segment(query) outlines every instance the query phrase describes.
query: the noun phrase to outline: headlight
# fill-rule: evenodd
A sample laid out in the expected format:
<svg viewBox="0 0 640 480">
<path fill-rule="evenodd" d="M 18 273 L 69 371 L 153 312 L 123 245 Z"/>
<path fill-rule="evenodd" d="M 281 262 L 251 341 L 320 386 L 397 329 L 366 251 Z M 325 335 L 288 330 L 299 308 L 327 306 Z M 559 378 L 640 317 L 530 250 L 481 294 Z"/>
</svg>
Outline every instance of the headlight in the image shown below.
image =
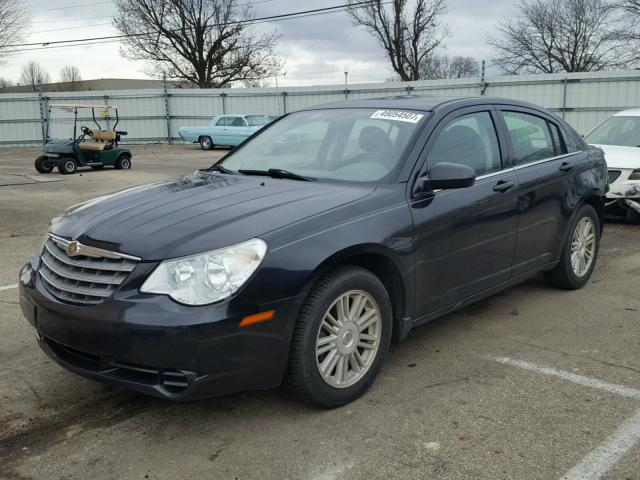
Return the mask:
<svg viewBox="0 0 640 480">
<path fill-rule="evenodd" d="M 640 180 L 640 169 L 637 169 L 633 171 L 629 177 L 629 180 Z"/>
<path fill-rule="evenodd" d="M 267 251 L 267 243 L 260 239 L 252 239 L 245 242 L 229 247 L 201 254 L 164 261 L 154 270 L 141 287 L 142 292 L 168 295 L 177 302 L 189 305 L 204 305 L 219 301 L 232 295 L 247 281 L 260 265 Z"/>
</svg>

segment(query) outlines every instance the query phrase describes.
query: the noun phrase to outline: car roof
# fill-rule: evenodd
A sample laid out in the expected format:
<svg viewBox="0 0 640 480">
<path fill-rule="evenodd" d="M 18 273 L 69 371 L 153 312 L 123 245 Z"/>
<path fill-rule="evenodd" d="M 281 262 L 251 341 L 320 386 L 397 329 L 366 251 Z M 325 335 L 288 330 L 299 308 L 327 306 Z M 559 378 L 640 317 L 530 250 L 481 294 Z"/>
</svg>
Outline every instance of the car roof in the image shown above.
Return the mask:
<svg viewBox="0 0 640 480">
<path fill-rule="evenodd" d="M 540 110 L 542 107 L 518 100 L 494 97 L 474 96 L 430 96 L 406 95 L 404 96 L 395 96 L 365 99 L 346 100 L 328 103 L 306 108 L 305 110 L 310 110 L 340 108 L 375 108 L 432 111 L 446 105 L 451 106 L 457 106 L 461 108 L 468 105 L 495 104 L 502 104 L 520 106 Z"/>
<path fill-rule="evenodd" d="M 614 116 L 640 116 L 640 109 L 631 109 L 627 110 L 621 111 L 613 115 Z"/>
</svg>

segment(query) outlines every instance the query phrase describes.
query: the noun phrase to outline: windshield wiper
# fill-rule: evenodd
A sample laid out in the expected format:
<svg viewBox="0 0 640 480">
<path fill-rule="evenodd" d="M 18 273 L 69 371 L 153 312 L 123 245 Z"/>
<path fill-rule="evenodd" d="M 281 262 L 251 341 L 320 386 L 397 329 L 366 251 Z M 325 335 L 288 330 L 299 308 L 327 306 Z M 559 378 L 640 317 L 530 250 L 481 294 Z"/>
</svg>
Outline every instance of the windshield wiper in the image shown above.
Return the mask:
<svg viewBox="0 0 640 480">
<path fill-rule="evenodd" d="M 316 181 L 317 179 L 312 177 L 304 176 L 295 173 L 287 170 L 274 168 L 271 168 L 267 170 L 257 170 L 239 169 L 238 172 L 245 175 L 269 176 L 273 178 L 279 178 L 295 180 L 304 181 Z"/>
<path fill-rule="evenodd" d="M 233 174 L 237 173 L 233 171 L 228 169 L 222 165 L 221 164 L 217 164 L 205 169 L 200 170 L 203 171 L 210 172 L 214 171 L 219 172 L 225 174 Z"/>
</svg>

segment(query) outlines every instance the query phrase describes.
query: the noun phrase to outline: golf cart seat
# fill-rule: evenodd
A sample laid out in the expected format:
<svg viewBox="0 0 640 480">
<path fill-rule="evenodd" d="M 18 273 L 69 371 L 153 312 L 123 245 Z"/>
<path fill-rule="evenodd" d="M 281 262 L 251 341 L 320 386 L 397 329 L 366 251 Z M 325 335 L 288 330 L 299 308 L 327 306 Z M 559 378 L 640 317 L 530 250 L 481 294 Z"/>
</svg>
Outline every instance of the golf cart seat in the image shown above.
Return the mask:
<svg viewBox="0 0 640 480">
<path fill-rule="evenodd" d="M 117 132 L 115 131 L 99 130 L 101 131 L 93 131 L 93 133 L 92 138 L 96 141 L 115 141 L 117 137 Z"/>
<path fill-rule="evenodd" d="M 84 141 L 79 143 L 78 147 L 82 150 L 98 151 L 102 151 L 113 147 L 113 142 L 117 140 L 117 131 L 97 130 L 92 133 L 91 137 L 94 141 Z"/>
<path fill-rule="evenodd" d="M 87 142 L 80 142 L 77 147 L 81 150 L 98 151 L 102 151 L 111 147 L 112 143 L 85 141 Z"/>
</svg>

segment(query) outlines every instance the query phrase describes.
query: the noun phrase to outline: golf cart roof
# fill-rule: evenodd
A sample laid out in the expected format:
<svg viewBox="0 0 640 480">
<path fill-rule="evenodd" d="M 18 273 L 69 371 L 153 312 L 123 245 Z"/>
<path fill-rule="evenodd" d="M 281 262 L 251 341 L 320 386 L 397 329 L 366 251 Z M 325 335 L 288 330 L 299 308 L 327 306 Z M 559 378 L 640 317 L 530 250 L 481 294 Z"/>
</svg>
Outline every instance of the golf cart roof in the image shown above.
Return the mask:
<svg viewBox="0 0 640 480">
<path fill-rule="evenodd" d="M 95 104 L 50 104 L 49 106 L 52 108 L 96 108 L 109 109 L 109 108 L 113 109 L 117 109 L 117 107 L 113 105 Z"/>
</svg>

